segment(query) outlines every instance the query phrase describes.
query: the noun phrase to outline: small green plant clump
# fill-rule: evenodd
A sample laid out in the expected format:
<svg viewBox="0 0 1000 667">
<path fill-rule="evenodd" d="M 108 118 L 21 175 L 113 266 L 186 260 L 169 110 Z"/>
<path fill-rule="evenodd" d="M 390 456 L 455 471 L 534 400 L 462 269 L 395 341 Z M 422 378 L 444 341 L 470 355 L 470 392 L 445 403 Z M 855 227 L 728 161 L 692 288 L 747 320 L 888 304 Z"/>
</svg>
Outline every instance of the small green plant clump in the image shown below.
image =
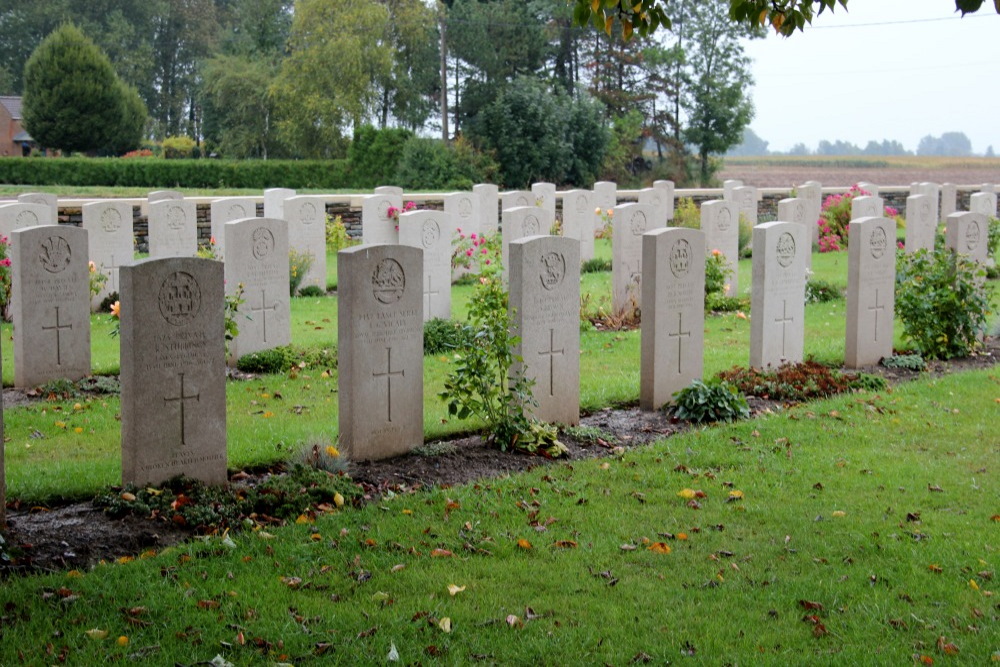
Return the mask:
<svg viewBox="0 0 1000 667">
<path fill-rule="evenodd" d="M 276 374 L 288 372 L 294 367 L 301 368 L 311 367 L 332 369 L 337 366 L 336 348 L 320 348 L 289 345 L 251 353 L 243 356 L 237 360 L 237 369 L 245 373 L 264 374 Z"/>
<path fill-rule="evenodd" d="M 732 269 L 724 255 L 715 248 L 706 259 L 705 270 L 705 311 L 710 312 L 731 312 L 748 307 L 746 298 L 728 296 Z"/>
<path fill-rule="evenodd" d="M 586 273 L 609 272 L 612 270 L 612 264 L 610 259 L 599 258 L 595 257 L 585 261 L 581 266 L 581 273 Z"/>
<path fill-rule="evenodd" d="M 352 246 L 357 245 L 358 241 L 349 235 L 346 227 L 343 222 L 342 217 L 338 215 L 334 217 L 326 216 L 326 243 L 327 251 L 334 253 Z"/>
<path fill-rule="evenodd" d="M 752 368 L 735 367 L 729 370 L 720 372 L 717 377 L 733 384 L 744 394 L 775 400 L 799 402 L 827 397 L 857 389 L 866 389 L 878 385 L 875 390 L 882 390 L 886 386 L 875 381 L 859 378 L 859 374 L 841 372 L 810 359 L 801 363 L 785 364 L 775 369 L 764 370 Z"/>
<path fill-rule="evenodd" d="M 903 325 L 903 334 L 924 358 L 947 359 L 967 356 L 980 346 L 980 337 L 986 333 L 988 321 L 992 308 L 983 268 L 977 263 L 945 247 L 939 246 L 932 252 L 923 249 L 902 258 L 897 267 L 895 310 Z"/>
<path fill-rule="evenodd" d="M 832 283 L 821 279 L 811 278 L 807 280 L 805 291 L 805 303 L 824 303 L 839 300 L 844 298 L 843 294 L 839 287 Z"/>
<path fill-rule="evenodd" d="M 311 285 L 300 288 L 297 295 L 300 297 L 312 298 L 325 296 L 325 292 L 324 289 L 317 285 Z"/>
<path fill-rule="evenodd" d="M 674 404 L 670 409 L 674 417 L 696 423 L 707 423 L 721 421 L 731 421 L 748 418 L 751 412 L 746 397 L 733 385 L 728 382 L 715 379 L 706 382 L 696 379 L 687 387 L 674 394 Z"/>
<path fill-rule="evenodd" d="M 459 321 L 441 318 L 433 318 L 425 323 L 423 337 L 425 355 L 447 354 L 469 346 L 468 331 Z"/>
<path fill-rule="evenodd" d="M 293 248 L 289 250 L 289 278 L 290 296 L 296 295 L 304 278 L 312 266 L 314 258 L 310 252 L 300 253 Z"/>
<path fill-rule="evenodd" d="M 347 474 L 348 461 L 330 441 L 318 439 L 304 443 L 299 452 L 296 464 L 335 474 Z"/>
<path fill-rule="evenodd" d="M 881 359 L 881 365 L 887 368 L 903 369 L 921 372 L 926 370 L 926 364 L 922 356 L 918 354 L 906 354 L 902 355 L 895 355 Z"/>
<path fill-rule="evenodd" d="M 457 445 L 451 442 L 440 441 L 422 444 L 411 450 L 411 454 L 422 457 L 430 458 L 458 453 L 459 449 Z"/>
<path fill-rule="evenodd" d="M 595 426 L 574 426 L 564 428 L 563 432 L 566 436 L 584 444 L 589 445 L 598 444 L 604 446 L 613 445 L 617 443 L 617 439 L 613 434 Z"/>
</svg>

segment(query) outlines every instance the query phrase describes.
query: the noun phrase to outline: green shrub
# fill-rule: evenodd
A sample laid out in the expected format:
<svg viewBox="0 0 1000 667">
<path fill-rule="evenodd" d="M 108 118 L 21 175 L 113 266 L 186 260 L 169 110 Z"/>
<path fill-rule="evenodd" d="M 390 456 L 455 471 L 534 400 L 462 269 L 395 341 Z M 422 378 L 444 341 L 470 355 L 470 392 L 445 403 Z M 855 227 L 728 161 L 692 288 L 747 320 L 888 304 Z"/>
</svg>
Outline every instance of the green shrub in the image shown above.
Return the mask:
<svg viewBox="0 0 1000 667">
<path fill-rule="evenodd" d="M 800 363 L 785 364 L 775 369 L 762 369 L 735 367 L 727 371 L 720 372 L 717 377 L 734 385 L 744 394 L 782 401 L 803 401 L 826 397 L 853 390 L 852 382 L 857 381 L 859 375 L 839 371 L 812 360 L 808 360 Z"/>
<path fill-rule="evenodd" d="M 346 227 L 343 223 L 342 216 L 338 216 L 333 217 L 329 216 L 326 217 L 326 247 L 328 253 L 336 253 L 342 250 L 358 244 L 360 242 L 349 235 Z"/>
<path fill-rule="evenodd" d="M 423 324 L 424 355 L 431 355 L 451 353 L 458 349 L 467 347 L 470 343 L 469 332 L 461 323 L 454 320 L 439 318 L 433 318 Z"/>
<path fill-rule="evenodd" d="M 310 285 L 299 289 L 298 296 L 303 297 L 320 297 L 325 296 L 326 293 L 324 289 L 316 285 Z"/>
<path fill-rule="evenodd" d="M 729 286 L 729 279 L 732 274 L 732 270 L 726 257 L 718 250 L 712 250 L 711 254 L 706 258 L 705 269 L 705 280 L 704 287 L 706 298 L 716 294 L 724 294 Z"/>
<path fill-rule="evenodd" d="M 377 129 L 370 125 L 362 125 L 356 129 L 348 153 L 348 160 L 352 183 L 357 187 L 368 189 L 392 183 L 396 175 L 403 147 L 414 134 L 410 131 L 398 128 Z"/>
<path fill-rule="evenodd" d="M 751 416 L 747 398 L 735 387 L 727 382 L 712 379 L 708 383 L 696 379 L 687 387 L 674 394 L 674 406 L 670 409 L 675 417 L 695 423 L 704 423 L 720 421 L 731 421 Z"/>
<path fill-rule="evenodd" d="M 290 345 L 250 353 L 241 357 L 237 360 L 237 369 L 243 372 L 258 374 L 278 374 L 287 372 L 294 367 L 332 368 L 337 367 L 336 350 L 332 348 L 319 348 Z"/>
<path fill-rule="evenodd" d="M 670 222 L 670 226 L 697 229 L 701 229 L 701 216 L 700 209 L 693 199 L 688 197 L 678 198 L 675 206 L 674 217 Z"/>
<path fill-rule="evenodd" d="M 983 268 L 966 257 L 944 247 L 938 247 L 932 252 L 923 249 L 903 257 L 898 264 L 895 303 L 896 314 L 903 323 L 904 335 L 924 358 L 943 359 L 967 356 L 980 345 L 979 338 L 986 333 L 991 306 Z"/>
<path fill-rule="evenodd" d="M 612 269 L 612 263 L 610 259 L 597 258 L 595 257 L 584 262 L 581 266 L 581 273 L 610 272 Z"/>
<path fill-rule="evenodd" d="M 192 158 L 194 151 L 197 146 L 195 140 L 187 136 L 172 136 L 164 139 L 162 143 L 163 152 L 163 156 L 168 159 L 188 159 Z"/>
<path fill-rule="evenodd" d="M 301 253 L 292 248 L 289 251 L 289 278 L 290 296 L 294 297 L 297 293 L 302 282 L 312 265 L 314 259 L 311 253 Z"/>
<path fill-rule="evenodd" d="M 881 376 L 862 372 L 858 372 L 855 376 L 849 383 L 850 389 L 877 392 L 887 390 L 889 386 L 887 381 Z"/>
<path fill-rule="evenodd" d="M 741 213 L 739 217 L 738 236 L 738 254 L 740 258 L 749 258 L 752 254 L 752 236 L 753 226 L 747 218 Z"/>
<path fill-rule="evenodd" d="M 918 354 L 906 354 L 904 355 L 895 355 L 881 359 L 881 365 L 887 368 L 896 368 L 923 372 L 926 368 L 926 364 L 922 356 Z"/>
<path fill-rule="evenodd" d="M 805 303 L 823 303 L 843 299 L 843 294 L 839 287 L 831 282 L 818 279 L 811 278 L 806 282 L 805 295 Z"/>
<path fill-rule="evenodd" d="M 441 189 L 469 190 L 477 179 L 461 173 L 452 150 L 442 139 L 412 137 L 402 147 L 394 182 L 405 188 L 416 190 Z"/>
</svg>

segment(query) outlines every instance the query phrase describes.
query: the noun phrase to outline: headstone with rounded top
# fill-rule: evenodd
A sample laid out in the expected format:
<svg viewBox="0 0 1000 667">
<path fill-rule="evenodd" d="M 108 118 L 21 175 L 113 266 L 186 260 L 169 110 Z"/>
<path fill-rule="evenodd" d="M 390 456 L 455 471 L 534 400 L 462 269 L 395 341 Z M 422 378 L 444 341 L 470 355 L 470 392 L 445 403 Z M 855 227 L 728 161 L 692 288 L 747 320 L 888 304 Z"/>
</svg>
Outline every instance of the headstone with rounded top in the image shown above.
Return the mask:
<svg viewBox="0 0 1000 667">
<path fill-rule="evenodd" d="M 728 288 L 725 295 L 732 297 L 737 295 L 739 248 L 739 228 L 738 209 L 732 202 L 723 200 L 712 200 L 701 204 L 701 230 L 704 234 L 705 251 L 708 255 L 717 251 L 723 256 L 731 272 L 728 279 Z"/>
<path fill-rule="evenodd" d="M 988 229 L 989 219 L 985 214 L 974 212 L 958 212 L 950 215 L 947 220 L 945 234 L 945 245 L 950 248 L 974 261 L 985 264 L 988 258 Z"/>
<path fill-rule="evenodd" d="M 932 197 L 926 194 L 907 196 L 906 207 L 905 252 L 911 254 L 922 248 L 933 252 L 937 225 L 937 217 Z"/>
<path fill-rule="evenodd" d="M 234 365 L 243 355 L 291 344 L 289 280 L 289 254 L 288 221 L 279 219 L 249 217 L 225 223 L 224 227 L 225 247 L 229 248 L 224 266 L 226 295 L 233 297 L 242 292 L 242 300 L 235 315 L 239 332 L 229 343 L 229 364 Z"/>
<path fill-rule="evenodd" d="M 535 198 L 535 205 L 545 209 L 552 215 L 553 220 L 555 219 L 556 209 L 556 187 L 553 183 L 541 182 L 531 184 L 531 191 Z"/>
<path fill-rule="evenodd" d="M 796 197 L 807 201 L 806 223 L 810 233 L 811 242 L 813 245 L 818 244 L 819 238 L 819 227 L 818 222 L 821 215 L 823 198 L 822 197 L 822 185 L 816 181 L 808 181 L 796 187 Z"/>
<path fill-rule="evenodd" d="M 608 181 L 599 181 L 594 183 L 593 189 L 594 197 L 593 203 L 595 208 L 600 208 L 604 211 L 612 210 L 617 204 L 617 183 Z"/>
<path fill-rule="evenodd" d="M 743 187 L 743 182 L 740 180 L 734 179 L 730 179 L 723 182 L 723 199 L 726 201 L 734 201 L 734 190 L 739 187 Z"/>
<path fill-rule="evenodd" d="M 288 226 L 289 249 L 301 256 L 311 256 L 312 260 L 302 280 L 300 288 L 312 286 L 318 287 L 325 292 L 327 268 L 326 259 L 326 216 L 325 199 L 321 196 L 295 196 L 284 200 L 283 207 Z"/>
<path fill-rule="evenodd" d="M 498 187 L 494 184 L 478 184 L 473 187 L 473 194 L 479 197 L 478 209 L 479 207 L 480 221 L 479 226 L 481 233 L 488 236 L 496 233 L 498 229 L 499 201 L 499 192 Z"/>
<path fill-rule="evenodd" d="M 563 236 L 581 241 L 580 254 L 581 262 L 586 262 L 594 257 L 594 235 L 597 218 L 593 201 L 593 193 L 589 190 L 576 189 L 564 192 L 562 199 Z"/>
<path fill-rule="evenodd" d="M 865 217 L 882 217 L 884 214 L 884 206 L 882 198 L 877 196 L 859 196 L 852 198 L 851 203 L 852 207 L 851 220 Z"/>
<path fill-rule="evenodd" d="M 374 188 L 373 193 L 377 195 L 384 195 L 397 198 L 402 199 L 404 192 L 402 187 L 396 186 L 378 186 Z"/>
<path fill-rule="evenodd" d="M 134 263 L 134 256 L 133 209 L 132 205 L 118 200 L 103 200 L 84 204 L 82 208 L 82 227 L 88 231 L 89 257 L 94 264 L 95 270 L 103 273 L 108 277 L 99 293 L 91 299 L 91 308 L 97 308 L 105 298 L 112 294 L 120 293 L 119 276 L 119 268 Z"/>
<path fill-rule="evenodd" d="M 512 241 L 529 236 L 546 235 L 552 227 L 553 221 L 547 210 L 536 206 L 516 206 L 516 207 L 504 209 L 502 213 L 502 223 L 501 256 L 503 268 L 503 274 L 506 278 L 509 274 L 509 263 L 510 259 L 509 246 Z"/>
<path fill-rule="evenodd" d="M 402 197 L 394 195 L 378 194 L 362 197 L 362 240 L 364 244 L 398 244 L 398 221 L 392 215 L 393 210 L 400 212 L 403 206 Z"/>
<path fill-rule="evenodd" d="M 442 195 L 443 209 L 446 215 L 443 220 L 451 226 L 445 233 L 445 237 L 450 249 L 452 241 L 460 239 L 469 245 L 481 235 L 480 216 L 478 210 L 479 198 L 471 192 L 458 192 Z M 457 279 L 469 273 L 471 269 L 458 265 L 452 272 L 452 278 Z M 400 244 L 405 245 L 413 245 L 402 240 L 400 235 Z"/>
<path fill-rule="evenodd" d="M 977 213 L 981 213 L 985 215 L 989 218 L 993 218 L 997 217 L 997 194 L 990 192 L 981 192 L 970 195 L 969 211 Z"/>
<path fill-rule="evenodd" d="M 282 188 L 271 188 L 264 191 L 264 204 L 263 213 L 265 218 L 270 218 L 285 219 L 283 203 L 286 199 L 296 196 L 296 192 L 294 189 Z"/>
<path fill-rule="evenodd" d="M 58 224 L 58 200 L 56 195 L 47 193 L 23 193 L 18 196 L 17 200 L 19 203 L 40 204 L 49 207 L 50 211 L 50 216 L 49 221 L 43 224 Z"/>
<path fill-rule="evenodd" d="M 873 183 L 865 181 L 861 181 L 856 184 L 860 190 L 867 193 L 867 196 L 878 197 L 880 193 L 879 192 L 879 186 Z"/>
<path fill-rule="evenodd" d="M 670 180 L 655 180 L 653 183 L 653 188 L 659 190 L 663 196 L 663 200 L 666 204 L 667 216 L 668 221 L 674 219 L 675 195 L 675 183 Z"/>
<path fill-rule="evenodd" d="M 852 220 L 849 224 L 847 311 L 845 353 L 845 367 L 859 368 L 878 364 L 881 359 L 893 355 L 893 333 L 896 247 L 895 243 L 896 221 L 883 217 L 869 217 Z M 918 195 L 929 200 L 928 195 Z"/>
<path fill-rule="evenodd" d="M 12 231 L 14 254 L 12 265 L 12 311 L 14 347 L 14 385 L 19 388 L 30 388 L 58 379 L 77 380 L 91 374 L 90 304 L 88 270 L 88 231 L 74 226 L 41 225 Z"/>
<path fill-rule="evenodd" d="M 338 252 L 338 351 L 339 443 L 342 450 L 351 461 L 383 459 L 402 454 L 423 443 L 423 397 L 422 250 L 396 245 L 361 245 Z"/>
<path fill-rule="evenodd" d="M 810 209 L 809 202 L 801 197 L 781 199 L 778 204 L 777 220 L 802 224 L 806 232 L 806 239 L 810 241 L 810 234 L 808 221 L 810 217 Z M 811 269 L 811 242 L 807 253 L 804 248 L 806 270 Z"/>
<path fill-rule="evenodd" d="M 537 198 L 533 192 L 522 190 L 517 190 L 500 193 L 501 207 L 501 221 L 503 211 L 511 208 L 528 206 L 537 207 Z M 548 232 L 547 228 L 544 233 Z"/>
<path fill-rule="evenodd" d="M 702 377 L 703 369 L 706 247 L 704 233 L 695 229 L 668 227 L 647 232 L 642 236 L 644 273 L 643 279 L 640 363 L 640 409 L 655 410 L 672 401 L 673 394 L 688 386 L 692 381 Z"/>
<path fill-rule="evenodd" d="M 579 244 L 576 240 L 563 237 L 543 235 L 522 238 L 511 242 L 510 291 L 509 303 L 514 333 L 521 338 L 514 352 L 523 360 L 515 363 L 511 370 L 515 373 L 522 369 L 527 378 L 534 381 L 533 396 L 538 405 L 530 407 L 531 414 L 540 420 L 571 426 L 579 424 L 580 382 L 580 335 L 579 331 L 580 265 Z"/>
<path fill-rule="evenodd" d="M 149 256 L 154 259 L 173 257 L 193 257 L 197 251 L 197 230 L 196 207 L 192 201 L 165 199 L 149 203 L 148 222 Z"/>
<path fill-rule="evenodd" d="M 935 221 L 939 219 L 939 215 L 942 187 L 940 184 L 932 182 L 919 182 L 915 190 L 911 188 L 911 195 L 927 195 L 931 200 L 931 204 Z"/>
<path fill-rule="evenodd" d="M 121 398 L 122 482 L 138 485 L 156 484 L 181 474 L 209 484 L 223 484 L 227 477 L 223 263 L 214 260 L 180 257 L 145 260 L 121 269 Z"/>
<path fill-rule="evenodd" d="M 225 243 L 225 224 L 237 220 L 257 217 L 256 201 L 248 198 L 233 198 L 214 199 L 210 205 L 211 227 L 211 240 L 214 240 L 214 253 L 216 258 L 223 259 Z"/>
<path fill-rule="evenodd" d="M 944 183 L 941 190 L 940 213 L 939 221 L 943 223 L 947 220 L 948 216 L 957 211 L 957 188 L 955 184 L 949 183 Z"/>
<path fill-rule="evenodd" d="M 12 204 L 0 205 L 0 236 L 6 237 L 10 244 L 12 240 L 11 234 L 14 230 L 33 226 L 46 225 L 50 224 L 50 212 L 47 206 L 39 204 L 18 203 Z M 7 256 L 11 258 L 13 249 L 10 248 Z"/>
<path fill-rule="evenodd" d="M 649 230 L 667 226 L 669 212 L 665 196 L 662 189 L 654 188 L 645 188 L 638 191 L 637 203 L 651 207 L 653 216 Z M 672 200 L 669 206 L 672 210 Z"/>
<path fill-rule="evenodd" d="M 740 213 L 748 222 L 751 226 L 755 226 L 758 222 L 758 188 L 751 186 L 740 186 L 733 189 L 732 198 L 739 208 Z"/>
<path fill-rule="evenodd" d="M 150 204 L 161 201 L 179 201 L 184 199 L 184 196 L 182 192 L 171 190 L 161 190 L 148 193 L 147 198 L 147 202 Z"/>
<path fill-rule="evenodd" d="M 777 367 L 786 363 L 802 362 L 804 346 L 804 309 L 806 276 L 804 252 L 808 238 L 803 227 L 796 223 L 776 221 L 757 225 L 753 231 L 753 251 L 752 268 L 750 365 L 755 368 Z"/>
<path fill-rule="evenodd" d="M 617 315 L 638 309 L 641 304 L 642 246 L 642 235 L 653 228 L 654 212 L 651 206 L 636 204 L 619 205 L 613 209 L 614 213 L 612 225 L 612 312 Z"/>
<path fill-rule="evenodd" d="M 420 210 L 401 214 L 399 222 L 399 235 L 400 245 L 419 248 L 423 251 L 422 262 L 422 303 L 423 321 L 438 318 L 447 319 L 451 317 L 451 264 L 452 246 L 451 241 L 454 225 L 451 215 L 445 212 L 432 210 Z M 475 265 L 475 258 L 469 258 L 471 262 Z M 474 254 L 478 249 L 470 248 Z"/>
</svg>

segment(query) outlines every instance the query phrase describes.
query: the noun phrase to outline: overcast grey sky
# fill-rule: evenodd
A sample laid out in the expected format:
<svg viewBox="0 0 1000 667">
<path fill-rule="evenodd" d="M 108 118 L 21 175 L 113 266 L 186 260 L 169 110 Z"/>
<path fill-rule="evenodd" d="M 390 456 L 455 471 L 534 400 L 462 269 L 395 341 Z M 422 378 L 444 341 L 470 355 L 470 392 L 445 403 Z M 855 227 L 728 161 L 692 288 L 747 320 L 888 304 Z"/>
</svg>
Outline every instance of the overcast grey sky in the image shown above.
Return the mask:
<svg viewBox="0 0 1000 667">
<path fill-rule="evenodd" d="M 971 139 L 973 151 L 982 154 L 990 144 L 1000 155 L 1000 18 L 988 0 L 980 12 L 961 18 L 954 10 L 954 0 L 849 0 L 849 11 L 825 12 L 804 30 L 786 39 L 776 35 L 746 43 L 747 52 L 753 59 L 755 119 L 750 126 L 774 150 L 785 151 L 800 141 L 814 151 L 820 139 L 848 141 L 863 148 L 869 140 L 899 140 L 908 150 L 915 150 L 922 136 L 962 131 Z"/>
</svg>

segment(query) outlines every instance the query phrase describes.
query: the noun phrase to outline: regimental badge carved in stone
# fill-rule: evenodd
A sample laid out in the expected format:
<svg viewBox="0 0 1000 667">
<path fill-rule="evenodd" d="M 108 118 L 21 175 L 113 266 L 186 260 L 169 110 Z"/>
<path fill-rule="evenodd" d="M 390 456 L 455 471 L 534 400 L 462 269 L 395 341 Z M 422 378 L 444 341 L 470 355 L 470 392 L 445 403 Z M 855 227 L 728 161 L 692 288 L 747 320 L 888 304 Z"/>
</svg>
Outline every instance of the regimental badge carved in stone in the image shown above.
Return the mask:
<svg viewBox="0 0 1000 667">
<path fill-rule="evenodd" d="M 531 236 L 541 234 L 540 220 L 535 215 L 527 215 L 524 219 L 522 225 L 523 236 Z"/>
<path fill-rule="evenodd" d="M 36 226 L 40 223 L 38 217 L 33 211 L 23 211 L 16 216 L 15 221 L 14 228 L 20 228 L 32 226 Z"/>
<path fill-rule="evenodd" d="M 169 227 L 174 230 L 179 230 L 184 227 L 186 220 L 186 215 L 183 208 L 179 206 L 174 205 L 167 208 L 167 223 Z"/>
<path fill-rule="evenodd" d="M 228 209 L 227 215 L 230 220 L 236 220 L 254 216 L 249 215 L 246 208 L 240 204 L 231 204 Z"/>
<path fill-rule="evenodd" d="M 389 221 L 389 214 L 390 202 L 386 199 L 382 199 L 378 201 L 376 209 L 378 218 L 383 221 Z"/>
<path fill-rule="evenodd" d="M 430 219 L 423 222 L 421 233 L 421 242 L 424 248 L 431 248 L 441 239 L 441 232 L 439 224 L 434 220 Z"/>
<path fill-rule="evenodd" d="M 671 272 L 675 277 L 679 278 L 685 275 L 690 271 L 691 253 L 691 248 L 689 242 L 684 239 L 680 239 L 674 243 L 669 255 L 669 264 Z"/>
<path fill-rule="evenodd" d="M 727 207 L 722 207 L 718 213 L 716 223 L 719 230 L 725 232 L 731 228 L 732 222 L 732 211 Z"/>
<path fill-rule="evenodd" d="M 458 214 L 460 218 L 467 219 L 471 217 L 473 212 L 473 208 L 471 198 L 464 197 L 459 200 L 458 209 Z"/>
<path fill-rule="evenodd" d="M 779 236 L 776 247 L 778 264 L 783 268 L 787 268 L 793 263 L 796 253 L 796 246 L 794 238 L 790 233 L 785 232 Z"/>
<path fill-rule="evenodd" d="M 967 225 L 965 237 L 967 251 L 973 251 L 978 247 L 981 239 L 981 230 L 978 221 L 973 220 Z"/>
<path fill-rule="evenodd" d="M 196 279 L 191 274 L 184 272 L 174 272 L 167 277 L 161 285 L 158 295 L 158 303 L 160 312 L 164 319 L 171 325 L 180 326 L 187 324 L 195 318 L 200 311 L 202 297 L 200 287 Z"/>
<path fill-rule="evenodd" d="M 525 206 L 529 205 L 528 198 L 522 194 L 523 195 L 518 195 L 515 199 L 515 206 Z"/>
<path fill-rule="evenodd" d="M 556 252 L 551 252 L 541 255 L 541 267 L 540 278 L 543 288 L 550 291 L 554 289 L 563 282 L 566 274 L 566 263 L 563 255 Z"/>
<path fill-rule="evenodd" d="M 394 259 L 387 258 L 380 261 L 376 266 L 372 275 L 373 297 L 382 304 L 390 304 L 398 302 L 403 296 L 406 283 L 405 274 L 401 265 Z"/>
<path fill-rule="evenodd" d="M 316 205 L 310 202 L 304 202 L 300 208 L 300 219 L 303 225 L 310 225 L 316 222 L 320 218 Z"/>
<path fill-rule="evenodd" d="M 252 234 L 252 254 L 257 260 L 262 260 L 268 256 L 273 250 L 275 246 L 275 240 L 272 232 L 267 227 L 257 227 Z"/>
<path fill-rule="evenodd" d="M 42 267 L 49 273 L 59 273 L 65 270 L 69 265 L 71 261 L 71 250 L 67 241 L 62 236 L 54 235 L 48 237 L 40 243 L 38 257 Z"/>
<path fill-rule="evenodd" d="M 122 222 L 122 217 L 120 212 L 114 208 L 106 208 L 101 215 L 101 227 L 105 232 L 110 233 L 116 232 L 121 228 Z"/>
<path fill-rule="evenodd" d="M 883 227 L 876 227 L 873 231 L 869 241 L 871 253 L 874 259 L 880 259 L 885 253 L 888 247 L 889 242 L 885 231 Z"/>
<path fill-rule="evenodd" d="M 647 226 L 647 222 L 645 214 L 641 211 L 635 211 L 630 218 L 630 230 L 633 235 L 639 236 L 646 232 Z"/>
</svg>

